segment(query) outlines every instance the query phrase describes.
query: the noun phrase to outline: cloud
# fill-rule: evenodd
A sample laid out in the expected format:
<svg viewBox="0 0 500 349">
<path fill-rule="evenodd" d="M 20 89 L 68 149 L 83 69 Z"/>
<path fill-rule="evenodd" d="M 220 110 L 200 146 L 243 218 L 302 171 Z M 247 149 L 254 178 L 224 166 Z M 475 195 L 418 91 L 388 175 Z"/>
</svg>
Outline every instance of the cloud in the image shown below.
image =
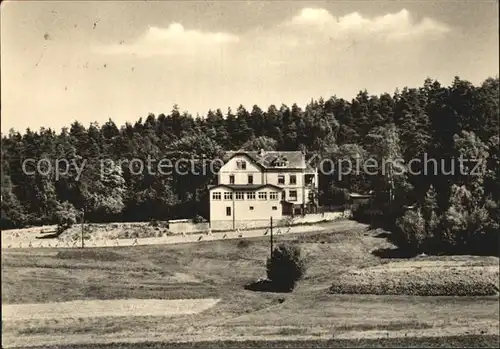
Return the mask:
<svg viewBox="0 0 500 349">
<path fill-rule="evenodd" d="M 135 42 L 127 45 L 121 44 L 112 45 L 100 48 L 100 52 L 106 54 L 131 54 L 141 56 L 181 55 L 201 53 L 208 53 L 211 49 L 218 48 L 225 45 L 238 42 L 240 37 L 232 34 L 219 32 L 205 32 L 197 30 L 187 30 L 179 23 L 173 22 L 167 28 L 151 27 Z"/>
<path fill-rule="evenodd" d="M 359 13 L 355 12 L 339 17 L 335 17 L 325 9 L 317 8 L 303 8 L 301 12 L 281 25 L 282 29 L 290 32 L 296 35 L 302 33 L 306 35 L 313 33 L 319 36 L 327 37 L 332 40 L 372 38 L 388 41 L 403 40 L 410 40 L 423 37 L 430 38 L 438 37 L 450 31 L 450 28 L 444 24 L 429 18 L 425 18 L 418 22 L 413 21 L 408 11 L 404 9 L 396 13 L 389 13 L 384 15 L 371 18 L 365 17 Z"/>
<path fill-rule="evenodd" d="M 357 92 L 359 87 L 377 90 L 390 90 L 399 85 L 408 83 L 400 79 L 410 76 L 418 81 L 426 78 L 419 75 L 425 68 L 436 60 L 436 55 L 442 45 L 436 45 L 434 40 L 441 41 L 451 30 L 447 25 L 430 18 L 415 19 L 406 9 L 377 16 L 368 16 L 359 12 L 353 12 L 340 16 L 336 16 L 324 8 L 304 8 L 295 14 L 270 27 L 260 27 L 241 35 L 241 39 L 237 49 L 231 50 L 230 64 L 225 64 L 225 69 L 238 72 L 233 74 L 235 80 L 249 82 L 271 94 L 294 96 L 289 100 L 299 100 L 301 95 L 315 96 L 329 94 L 332 88 L 342 92 L 346 95 Z M 279 86 L 275 91 L 271 86 Z"/>
<path fill-rule="evenodd" d="M 353 54 L 367 58 L 372 55 L 386 55 L 386 60 L 388 52 L 407 50 L 409 57 L 431 40 L 440 39 L 451 30 L 447 25 L 430 18 L 415 20 L 405 8 L 398 12 L 371 17 L 355 12 L 340 16 L 335 16 L 324 8 L 304 8 L 294 16 L 267 28 L 260 27 L 237 36 L 226 32 L 209 32 L 185 28 L 179 23 L 174 22 L 165 28 L 151 26 L 132 44 L 118 44 L 97 48 L 100 54 L 131 55 L 141 58 L 164 56 L 183 57 L 179 62 L 211 61 L 211 69 L 222 69 L 229 64 L 242 67 L 280 69 L 285 65 L 293 64 L 300 61 L 302 65 L 313 60 L 321 60 L 325 54 L 340 61 L 344 57 L 347 62 Z"/>
<path fill-rule="evenodd" d="M 323 25 L 330 22 L 336 20 L 328 11 L 324 9 L 304 8 L 299 14 L 292 18 L 291 23 L 301 25 L 308 24 Z"/>
</svg>

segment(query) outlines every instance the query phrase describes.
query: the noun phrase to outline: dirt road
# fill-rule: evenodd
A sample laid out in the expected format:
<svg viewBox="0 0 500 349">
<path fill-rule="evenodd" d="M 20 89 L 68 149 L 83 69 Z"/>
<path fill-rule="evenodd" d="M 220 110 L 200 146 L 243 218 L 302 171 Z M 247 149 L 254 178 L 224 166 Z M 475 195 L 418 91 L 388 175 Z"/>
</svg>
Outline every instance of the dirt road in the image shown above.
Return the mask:
<svg viewBox="0 0 500 349">
<path fill-rule="evenodd" d="M 125 246 L 167 244 L 173 244 L 199 242 L 227 239 L 256 238 L 255 237 L 269 236 L 270 232 L 269 229 L 259 229 L 255 230 L 251 230 L 227 232 L 207 234 L 182 234 L 170 236 L 143 238 L 115 239 L 89 239 L 84 242 L 86 247 L 102 247 Z M 56 239 L 37 239 L 37 233 L 19 233 L 15 231 L 6 231 L 2 233 L 2 249 L 29 248 L 81 248 L 81 240 L 77 240 L 73 241 Z M 273 233 L 277 235 L 313 232 L 321 231 L 325 229 L 342 229 L 346 230 L 354 227 L 358 227 L 359 223 L 348 220 L 338 221 L 313 225 L 274 228 Z"/>
</svg>

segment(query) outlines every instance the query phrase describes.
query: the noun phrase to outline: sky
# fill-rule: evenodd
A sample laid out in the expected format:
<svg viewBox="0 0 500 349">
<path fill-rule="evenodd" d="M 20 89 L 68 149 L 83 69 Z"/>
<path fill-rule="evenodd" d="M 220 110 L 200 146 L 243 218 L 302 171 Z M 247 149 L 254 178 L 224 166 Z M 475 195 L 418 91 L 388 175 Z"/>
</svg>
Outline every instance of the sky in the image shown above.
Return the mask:
<svg viewBox="0 0 500 349">
<path fill-rule="evenodd" d="M 52 128 L 58 131 L 76 120 L 87 126 L 92 122 L 104 123 L 110 118 L 119 126 L 150 114 L 170 113 L 174 104 L 195 116 L 219 108 L 225 113 L 230 106 L 234 111 L 241 104 L 250 110 L 255 103 L 265 110 L 271 104 L 297 104 L 302 107 L 313 98 L 337 96 L 350 100 L 361 90 L 366 89 L 370 94 L 393 93 L 397 88 L 421 86 L 428 76 L 448 86 L 456 75 L 479 85 L 488 76 L 499 76 L 498 1 L 247 1 L 150 1 L 3 1 L 1 5 L 1 119 L 2 134 L 13 128 L 21 133 L 27 129 Z"/>
</svg>

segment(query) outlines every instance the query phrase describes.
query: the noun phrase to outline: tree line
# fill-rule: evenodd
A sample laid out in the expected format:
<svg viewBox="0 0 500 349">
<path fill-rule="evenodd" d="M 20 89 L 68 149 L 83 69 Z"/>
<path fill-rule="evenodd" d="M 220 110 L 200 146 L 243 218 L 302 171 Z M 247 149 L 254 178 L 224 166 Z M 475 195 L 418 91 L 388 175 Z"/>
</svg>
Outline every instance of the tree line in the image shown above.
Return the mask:
<svg viewBox="0 0 500 349">
<path fill-rule="evenodd" d="M 215 173 L 163 175 L 145 168 L 139 174 L 129 166 L 117 166 L 119 159 L 146 159 L 221 158 L 226 150 L 303 150 L 310 158 L 331 159 L 333 164 L 342 159 L 357 161 L 365 159 L 422 159 L 424 155 L 450 163 L 461 156 L 474 162 L 481 170 L 479 175 L 464 175 L 457 169 L 452 173 L 421 173 L 397 172 L 392 168 L 374 175 L 354 173 L 341 176 L 326 174 L 320 176 L 319 200 L 322 205 L 345 204 L 349 192 L 374 193 L 376 204 L 357 210 L 358 217 L 391 217 L 392 228 L 400 232 L 403 243 L 417 250 L 436 245 L 435 239 L 447 246 L 470 246 L 497 232 L 500 219 L 499 138 L 499 78 L 489 78 L 477 86 L 456 76 L 450 86 L 444 86 L 436 80 L 426 79 L 421 87 L 398 90 L 392 94 L 371 95 L 365 89 L 350 101 L 334 96 L 328 99 L 311 100 L 303 109 L 295 105 L 271 106 L 264 110 L 255 104 L 250 111 L 241 106 L 235 110 L 209 110 L 206 115 L 194 117 L 176 106 L 167 114 L 153 115 L 119 127 L 111 120 L 101 125 L 93 123 L 87 127 L 76 121 L 59 132 L 46 127 L 36 131 L 28 129 L 23 133 L 14 130 L 2 135 L 2 188 L 1 225 L 2 229 L 61 222 L 69 213 L 76 217 L 83 209 L 86 220 L 95 222 L 161 220 L 199 215 L 208 217 L 208 184 L 214 183 Z M 24 159 L 65 159 L 71 164 L 86 164 L 79 179 L 73 165 L 65 168 L 62 175 L 37 171 L 34 163 L 22 167 Z M 107 162 L 104 173 L 101 167 L 104 159 L 116 160 L 115 164 Z M 416 167 L 422 169 L 422 162 Z"/>
</svg>

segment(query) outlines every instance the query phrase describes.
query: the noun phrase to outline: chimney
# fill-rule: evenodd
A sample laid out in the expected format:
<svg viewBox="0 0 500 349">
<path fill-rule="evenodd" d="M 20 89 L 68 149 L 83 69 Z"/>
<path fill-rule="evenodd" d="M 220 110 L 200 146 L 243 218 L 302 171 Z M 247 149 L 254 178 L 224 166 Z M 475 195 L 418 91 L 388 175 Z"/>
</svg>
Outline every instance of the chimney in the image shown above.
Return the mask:
<svg viewBox="0 0 500 349">
<path fill-rule="evenodd" d="M 260 157 L 263 157 L 265 153 L 264 149 L 261 148 L 259 151 L 259 153 L 258 153 Z"/>
</svg>

